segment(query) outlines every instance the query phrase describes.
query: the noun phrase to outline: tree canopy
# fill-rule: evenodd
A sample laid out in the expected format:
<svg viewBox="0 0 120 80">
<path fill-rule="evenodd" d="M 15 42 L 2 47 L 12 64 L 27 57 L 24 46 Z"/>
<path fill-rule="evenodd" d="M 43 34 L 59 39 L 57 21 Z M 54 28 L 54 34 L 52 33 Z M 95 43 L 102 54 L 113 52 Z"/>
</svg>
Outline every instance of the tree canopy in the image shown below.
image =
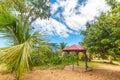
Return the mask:
<svg viewBox="0 0 120 80">
<path fill-rule="evenodd" d="M 116 55 L 120 54 L 120 2 L 115 2 L 114 4 L 114 1 L 112 5 L 111 0 L 108 0 L 108 3 L 112 6 L 111 10 L 106 13 L 101 14 L 101 16 L 97 18 L 95 22 L 93 23 L 87 23 L 86 26 L 86 30 L 82 31 L 81 34 L 83 34 L 85 36 L 83 41 L 82 43 L 88 50 L 89 51 L 92 53 L 100 53 L 101 57 L 103 54 L 104 56 L 107 55 L 112 55 L 115 59 L 116 57 Z"/>
</svg>

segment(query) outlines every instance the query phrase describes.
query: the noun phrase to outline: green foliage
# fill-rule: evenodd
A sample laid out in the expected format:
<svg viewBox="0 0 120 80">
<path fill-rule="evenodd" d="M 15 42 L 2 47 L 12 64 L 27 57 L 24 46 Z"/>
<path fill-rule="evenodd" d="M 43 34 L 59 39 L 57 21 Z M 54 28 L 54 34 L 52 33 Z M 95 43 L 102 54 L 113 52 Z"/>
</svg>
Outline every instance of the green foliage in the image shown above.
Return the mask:
<svg viewBox="0 0 120 80">
<path fill-rule="evenodd" d="M 0 0 L 0 35 L 4 38 L 6 38 L 11 41 L 12 44 L 13 45 L 5 48 L 0 48 L 1 53 L 0 58 L 0 63 L 3 64 L 4 62 L 10 71 L 11 72 L 15 72 L 16 74 L 17 80 L 23 80 L 22 75 L 25 71 L 29 71 L 33 62 L 32 63 L 33 59 L 31 56 L 33 55 L 34 49 L 35 48 L 39 46 L 41 47 L 42 43 L 40 36 L 43 36 L 38 32 L 34 32 L 33 34 L 33 29 L 31 25 L 31 23 L 35 21 L 36 19 L 41 18 L 41 19 L 48 18 L 50 15 L 50 9 L 47 0 L 34 0 L 36 1 L 30 0 Z M 44 52 L 42 50 L 40 51 Z M 41 48 L 43 49 L 45 48 Z"/>
<path fill-rule="evenodd" d="M 59 45 L 59 49 L 62 50 L 67 46 L 67 43 L 61 42 Z"/>
<path fill-rule="evenodd" d="M 49 45 L 47 45 L 43 44 L 45 45 L 40 45 L 40 46 L 35 48 L 33 52 L 34 53 L 30 55 L 32 55 L 33 62 L 34 62 L 33 66 L 41 66 L 39 65 L 50 64 L 48 63 L 52 60 L 50 60 L 53 55 L 52 51 Z"/>
<path fill-rule="evenodd" d="M 10 71 L 13 72 L 13 71 L 17 72 L 17 78 L 21 77 L 19 78 L 22 79 L 22 73 L 24 72 L 24 68 L 27 68 L 25 69 L 29 70 L 29 60 L 31 60 L 31 58 L 29 52 L 30 50 L 31 52 L 31 48 L 29 43 L 27 42 L 24 43 L 19 45 L 13 46 L 6 48 L 2 49 L 1 52 L 4 52 L 2 56 L 0 58 L 1 63 L 5 63 Z"/>
<path fill-rule="evenodd" d="M 0 73 L 4 73 L 8 72 L 7 68 L 5 64 L 1 64 L 0 67 Z"/>
<path fill-rule="evenodd" d="M 109 5 L 113 8 L 115 8 L 117 5 L 117 1 L 115 0 L 106 0 L 108 5 Z"/>
<path fill-rule="evenodd" d="M 44 19 L 49 17 L 50 15 L 50 8 L 48 4 L 49 4 L 48 1 L 49 0 L 34 0 L 36 1 L 30 0 L 3 0 L 5 1 L 1 0 L 0 0 L 0 4 L 8 8 L 6 9 L 9 10 L 17 16 L 20 16 L 18 17 L 22 19 L 21 20 L 25 23 L 24 24 L 25 27 L 26 23 L 29 23 L 30 24 L 34 21 L 39 18 Z"/>
<path fill-rule="evenodd" d="M 94 53 L 99 53 L 102 57 L 106 58 L 106 55 L 110 55 L 114 57 L 115 60 L 116 56 L 116 55 L 120 54 L 120 46 L 119 48 L 120 40 L 120 15 L 119 16 L 120 12 L 120 3 L 114 3 L 117 5 L 113 7 L 115 8 L 113 8 L 108 12 L 105 14 L 101 14 L 101 16 L 97 18 L 96 22 L 92 23 L 87 23 L 86 25 L 87 29 L 86 30 L 81 32 L 81 34 L 83 34 L 85 36 L 83 41 L 82 44 L 87 48 L 89 52 Z"/>
<path fill-rule="evenodd" d="M 15 25 L 16 21 L 16 19 L 14 15 L 8 13 L 10 12 L 6 10 L 1 6 L 0 7 L 0 21 L 1 19 L 0 24 L 0 28 L 9 26 L 10 25 Z"/>
<path fill-rule="evenodd" d="M 52 46 L 50 42 L 50 45 L 44 44 L 45 45 L 40 45 L 40 46 L 35 48 L 33 54 L 32 55 L 32 59 L 34 63 L 33 66 L 34 66 L 49 65 L 47 66 L 51 65 L 58 65 L 63 63 L 63 62 L 62 58 L 63 60 L 62 56 L 61 58 L 59 52 L 55 52 L 52 50 L 53 44 Z"/>
<path fill-rule="evenodd" d="M 58 65 L 63 63 L 63 58 L 59 56 L 54 56 L 51 61 L 53 65 Z"/>
</svg>

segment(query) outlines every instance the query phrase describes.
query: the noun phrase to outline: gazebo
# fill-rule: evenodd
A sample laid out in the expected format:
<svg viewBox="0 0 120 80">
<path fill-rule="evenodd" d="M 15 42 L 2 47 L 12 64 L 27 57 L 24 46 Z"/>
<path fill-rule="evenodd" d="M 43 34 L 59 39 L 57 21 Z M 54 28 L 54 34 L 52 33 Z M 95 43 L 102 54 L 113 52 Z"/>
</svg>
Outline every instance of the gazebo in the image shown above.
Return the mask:
<svg viewBox="0 0 120 80">
<path fill-rule="evenodd" d="M 68 64 L 69 62 L 69 53 L 71 52 L 75 52 L 77 56 L 77 67 L 79 65 L 78 58 L 79 57 L 78 54 L 79 52 L 83 52 L 84 53 L 85 65 L 86 72 L 88 67 L 87 65 L 87 59 L 86 50 L 81 46 L 79 46 L 75 44 L 73 45 L 63 49 L 63 53 L 64 52 L 68 53 Z M 72 69 L 74 72 L 74 56 L 72 60 L 73 65 Z"/>
</svg>

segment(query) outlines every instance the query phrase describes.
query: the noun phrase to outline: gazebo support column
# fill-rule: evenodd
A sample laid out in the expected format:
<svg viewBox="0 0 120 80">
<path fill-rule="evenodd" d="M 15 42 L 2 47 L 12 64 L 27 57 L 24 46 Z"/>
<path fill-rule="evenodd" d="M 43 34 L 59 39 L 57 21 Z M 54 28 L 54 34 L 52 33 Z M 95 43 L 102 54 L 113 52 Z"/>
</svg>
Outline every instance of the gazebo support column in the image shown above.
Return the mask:
<svg viewBox="0 0 120 80">
<path fill-rule="evenodd" d="M 68 66 L 69 64 L 69 53 L 71 52 L 68 52 Z"/>
<path fill-rule="evenodd" d="M 71 58 L 73 58 L 72 63 L 73 64 L 72 69 L 74 72 L 74 56 Z M 74 54 L 73 53 L 73 55 L 74 55 Z"/>
<path fill-rule="evenodd" d="M 63 58 L 64 56 L 64 68 L 66 64 L 65 57 L 66 53 L 65 51 Z"/>
<path fill-rule="evenodd" d="M 88 67 L 87 62 L 87 55 L 85 50 L 84 54 L 85 58 L 85 66 L 86 72 Z"/>
<path fill-rule="evenodd" d="M 77 58 L 77 66 L 79 66 L 79 52 L 76 52 Z"/>
</svg>

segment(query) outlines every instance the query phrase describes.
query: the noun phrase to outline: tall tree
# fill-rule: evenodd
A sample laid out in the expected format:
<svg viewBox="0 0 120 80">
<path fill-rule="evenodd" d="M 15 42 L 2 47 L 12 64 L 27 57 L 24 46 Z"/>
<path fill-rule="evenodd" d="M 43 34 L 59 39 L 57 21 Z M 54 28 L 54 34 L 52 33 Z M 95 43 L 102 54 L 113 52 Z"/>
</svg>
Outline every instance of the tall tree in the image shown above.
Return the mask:
<svg viewBox="0 0 120 80">
<path fill-rule="evenodd" d="M 61 42 L 59 45 L 59 49 L 62 50 L 67 46 L 67 43 Z"/>
<path fill-rule="evenodd" d="M 119 16 L 120 12 L 120 2 L 116 3 L 117 6 L 111 9 L 108 13 L 104 14 L 100 14 L 102 15 L 96 19 L 98 20 L 94 23 L 93 24 L 89 23 L 86 24 L 87 27 L 85 31 L 82 31 L 82 34 L 85 36 L 83 41 L 82 43 L 90 52 L 99 53 L 104 56 L 107 55 L 112 55 L 115 59 L 116 57 L 116 55 L 119 54 L 120 50 L 119 51 L 120 47 L 120 34 L 119 36 L 120 30 L 120 14 Z"/>
</svg>

